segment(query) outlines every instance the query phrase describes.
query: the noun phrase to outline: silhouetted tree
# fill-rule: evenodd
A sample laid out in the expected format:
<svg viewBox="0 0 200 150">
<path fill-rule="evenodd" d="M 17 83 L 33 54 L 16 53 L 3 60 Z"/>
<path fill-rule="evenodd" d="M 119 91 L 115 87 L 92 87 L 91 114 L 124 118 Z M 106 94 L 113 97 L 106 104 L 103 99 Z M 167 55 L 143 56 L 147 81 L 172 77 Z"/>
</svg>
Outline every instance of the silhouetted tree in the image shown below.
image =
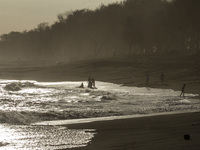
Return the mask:
<svg viewBox="0 0 200 150">
<path fill-rule="evenodd" d="M 107 6 L 101 5 L 95 10 L 82 9 L 63 13 L 57 16 L 57 20 L 51 25 L 45 22 L 38 25 L 36 28 L 29 31 L 19 32 L 13 32 L 6 34 L 0 35 L 0 45 L 1 59 L 10 61 L 23 60 L 30 60 L 45 61 L 53 63 L 60 61 L 64 61 L 102 57 L 112 57 L 114 53 L 118 55 L 129 54 L 142 54 L 144 49 L 147 55 L 149 54 L 154 55 L 154 53 L 168 53 L 172 51 L 178 51 L 185 54 L 200 53 L 200 22 L 199 18 L 200 10 L 200 0 L 194 0 L 127 0 L 119 3 L 114 3 Z"/>
</svg>

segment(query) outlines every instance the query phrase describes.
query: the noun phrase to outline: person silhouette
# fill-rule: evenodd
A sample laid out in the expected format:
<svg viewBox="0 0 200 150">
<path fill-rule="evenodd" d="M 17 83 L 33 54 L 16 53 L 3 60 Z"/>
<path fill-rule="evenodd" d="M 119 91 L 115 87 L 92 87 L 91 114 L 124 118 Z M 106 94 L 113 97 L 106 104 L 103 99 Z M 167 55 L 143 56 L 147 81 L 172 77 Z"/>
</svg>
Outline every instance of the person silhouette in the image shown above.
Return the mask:
<svg viewBox="0 0 200 150">
<path fill-rule="evenodd" d="M 92 86 L 94 89 L 95 87 L 95 81 L 94 77 L 91 78 Z"/>
<path fill-rule="evenodd" d="M 84 86 L 83 81 L 80 86 L 77 88 L 84 88 Z"/>
<path fill-rule="evenodd" d="M 88 77 L 88 88 L 92 88 L 92 81 L 91 77 Z"/>
<path fill-rule="evenodd" d="M 184 84 L 181 90 L 181 92 L 180 96 L 184 95 L 183 96 L 184 98 L 185 94 L 184 96 L 185 93 L 185 90 L 186 84 Z"/>
</svg>

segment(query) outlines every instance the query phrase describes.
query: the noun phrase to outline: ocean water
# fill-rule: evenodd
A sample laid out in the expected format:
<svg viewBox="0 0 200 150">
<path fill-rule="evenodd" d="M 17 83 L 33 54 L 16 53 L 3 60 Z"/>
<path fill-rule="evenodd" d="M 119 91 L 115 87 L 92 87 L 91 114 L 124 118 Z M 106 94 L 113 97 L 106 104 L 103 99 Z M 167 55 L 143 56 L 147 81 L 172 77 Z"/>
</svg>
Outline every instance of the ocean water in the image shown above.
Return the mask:
<svg viewBox="0 0 200 150">
<path fill-rule="evenodd" d="M 92 118 L 112 116 L 139 115 L 168 112 L 185 111 L 192 111 L 200 108 L 200 103 L 199 99 L 196 99 L 194 94 L 185 93 L 186 97 L 180 97 L 180 91 L 174 91 L 170 89 L 160 89 L 129 87 L 119 85 L 110 83 L 100 82 L 96 82 L 97 89 L 77 88 L 82 82 L 47 82 L 25 81 L 4 80 L 0 80 L 0 131 L 1 135 L 0 142 L 0 149 L 58 149 L 78 147 L 86 146 L 92 139 L 95 135 L 94 130 L 72 130 L 65 127 L 49 125 L 40 123 L 45 121 L 87 118 Z M 5 86 L 11 83 L 28 83 L 34 83 L 34 85 L 22 87 L 20 90 L 15 91 L 4 88 Z M 88 84 L 83 82 L 85 86 Z"/>
</svg>

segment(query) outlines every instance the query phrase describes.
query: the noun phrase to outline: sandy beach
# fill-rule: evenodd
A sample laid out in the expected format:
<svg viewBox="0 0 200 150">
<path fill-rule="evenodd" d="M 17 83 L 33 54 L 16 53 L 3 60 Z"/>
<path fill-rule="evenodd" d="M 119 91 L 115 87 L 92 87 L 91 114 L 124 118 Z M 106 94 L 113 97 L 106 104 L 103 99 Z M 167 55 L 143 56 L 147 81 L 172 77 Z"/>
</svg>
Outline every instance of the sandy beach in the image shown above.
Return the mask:
<svg viewBox="0 0 200 150">
<path fill-rule="evenodd" d="M 200 150 L 200 19 L 200 0 L 75 0 L 53 0 L 33 1 L 21 0 L 20 2 L 11 0 L 2 0 L 0 6 L 1 10 L 0 43 L 0 144 L 0 150 L 83 150 Z"/>
<path fill-rule="evenodd" d="M 26 62 L 18 64 L 17 63 L 7 64 L 2 65 L 0 69 L 0 78 L 3 79 L 26 80 L 33 80 L 45 82 L 70 81 L 87 81 L 88 77 L 90 76 L 95 78 L 95 80 L 100 81 L 114 83 L 128 86 L 143 87 L 147 86 L 146 82 L 146 78 L 145 74 L 148 73 L 149 75 L 149 87 L 155 88 L 170 89 L 180 91 L 184 83 L 188 84 L 187 85 L 185 91 L 189 93 L 199 94 L 200 88 L 200 72 L 199 63 L 198 59 L 180 57 L 174 58 L 169 61 L 168 58 L 161 59 L 152 57 L 142 58 L 136 56 L 128 57 L 107 59 L 85 60 L 74 62 L 62 63 L 50 66 L 41 64 L 42 65 L 35 65 L 34 62 Z M 164 72 L 165 79 L 164 80 L 164 84 L 161 84 L 160 77 L 161 72 Z M 179 61 L 182 60 L 182 62 Z"/>
<path fill-rule="evenodd" d="M 197 63 L 191 64 L 181 64 L 172 62 L 157 64 L 157 63 L 149 65 L 148 63 L 144 64 L 139 64 L 139 62 L 127 61 L 121 61 L 117 60 L 110 60 L 82 61 L 74 63 L 64 64 L 54 66 L 32 67 L 10 67 L 0 68 L 1 73 L 0 75 L 2 79 L 34 80 L 39 81 L 82 81 L 87 80 L 87 76 L 94 76 L 96 80 L 120 84 L 128 86 L 144 87 L 146 86 L 145 79 L 145 72 L 149 72 L 150 76 L 150 87 L 172 89 L 180 91 L 183 84 L 187 82 L 186 93 L 190 93 L 199 94 L 200 87 L 199 74 L 199 67 Z M 186 113 L 165 115 L 118 120 L 106 121 L 100 121 L 89 123 L 66 125 L 69 129 L 95 129 L 95 135 L 91 142 L 86 147 L 80 148 L 75 148 L 75 150 L 83 149 L 86 150 L 161 150 L 159 149 L 168 150 L 199 150 L 200 146 L 199 139 L 200 141 L 200 112 L 192 112 L 190 113 Z M 163 70 L 165 74 L 165 84 L 160 84 L 160 80 L 159 75 Z M 184 140 L 184 134 L 189 134 L 191 139 L 189 140 Z M 170 66 L 173 63 L 173 67 Z"/>
<path fill-rule="evenodd" d="M 198 150 L 200 146 L 199 140 L 200 138 L 200 112 L 192 112 L 190 113 L 186 113 L 165 115 L 146 117 L 127 119 L 107 121 L 104 121 L 88 123 L 71 125 L 67 125 L 68 128 L 77 129 L 96 129 L 96 133 L 90 144 L 86 147 L 80 148 L 76 148 L 73 150 L 161 150 L 159 149 L 168 150 Z M 184 134 L 190 134 L 190 140 L 184 140 Z"/>
</svg>

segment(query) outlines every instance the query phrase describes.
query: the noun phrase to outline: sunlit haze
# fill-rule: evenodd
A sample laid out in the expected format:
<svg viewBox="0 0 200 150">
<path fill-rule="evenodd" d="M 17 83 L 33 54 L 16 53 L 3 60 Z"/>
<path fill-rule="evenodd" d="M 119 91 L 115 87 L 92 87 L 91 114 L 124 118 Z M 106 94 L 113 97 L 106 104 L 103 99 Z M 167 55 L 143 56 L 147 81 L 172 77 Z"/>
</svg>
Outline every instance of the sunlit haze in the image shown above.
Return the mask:
<svg viewBox="0 0 200 150">
<path fill-rule="evenodd" d="M 16 0 L 0 0 L 0 35 L 8 33 L 12 31 L 17 31 L 21 32 L 25 30 L 29 30 L 35 28 L 38 24 L 43 22 L 47 22 L 51 25 L 56 19 L 58 14 L 73 10 L 86 8 L 89 9 L 94 9 L 101 5 L 102 4 L 106 5 L 110 3 L 122 1 L 120 0 Z"/>
</svg>

